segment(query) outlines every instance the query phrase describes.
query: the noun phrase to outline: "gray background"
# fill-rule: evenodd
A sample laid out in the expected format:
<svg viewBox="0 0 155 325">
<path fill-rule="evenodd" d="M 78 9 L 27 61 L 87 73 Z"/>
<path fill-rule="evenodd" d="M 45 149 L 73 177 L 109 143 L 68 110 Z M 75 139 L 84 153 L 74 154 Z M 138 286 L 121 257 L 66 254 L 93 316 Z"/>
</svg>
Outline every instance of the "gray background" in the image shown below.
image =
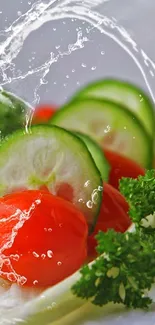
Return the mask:
<svg viewBox="0 0 155 325">
<path fill-rule="evenodd" d="M 6 88 L 14 92 L 34 105 L 40 102 L 52 102 L 59 105 L 65 102 L 74 91 L 89 81 L 104 77 L 118 77 L 129 80 L 148 90 L 142 74 L 129 54 L 122 49 L 114 40 L 99 31 L 95 28 L 91 28 L 90 24 L 81 20 L 69 19 L 64 19 L 54 20 L 46 23 L 36 30 L 31 32 L 25 41 L 18 55 L 8 65 L 7 70 L 0 70 L 0 82 Z M 152 60 L 155 60 L 154 32 L 154 22 L 155 5 L 153 0 L 111 0 L 109 1 L 104 1 L 97 7 L 93 9 L 114 21 L 117 20 L 117 24 L 124 27 L 130 34 L 133 40 L 136 42 L 139 49 L 143 49 Z M 12 32 L 5 30 L 10 28 L 15 20 L 20 18 L 38 1 L 16 0 L 0 0 L 0 49 Z M 152 74 L 155 72 L 151 64 L 143 60 L 141 55 L 133 51 L 144 70 L 153 93 L 155 95 L 155 86 L 154 77 L 150 75 L 150 69 Z M 82 37 L 87 37 L 88 41 L 84 43 L 83 47 L 74 51 L 69 55 L 64 54 L 68 49 L 68 45 L 76 43 L 78 31 L 82 31 Z M 31 71 L 46 64 L 50 57 L 50 51 L 55 57 L 59 55 L 58 61 L 49 66 L 49 70 L 44 79 L 42 79 L 44 70 L 28 74 Z M 122 42 L 128 46 L 129 50 L 133 48 L 120 35 L 116 29 L 111 30 L 108 26 L 106 30 L 113 33 L 113 35 L 118 37 Z M 10 53 L 8 46 L 2 54 Z M 13 42 L 17 45 L 18 41 L 15 35 Z M 51 0 L 45 0 L 41 2 L 48 4 Z M 53 6 L 59 5 L 59 0 L 57 0 Z M 7 74 L 4 79 L 3 71 Z M 0 52 L 0 63 L 1 61 L 1 50 Z M 5 54 L 2 60 L 5 61 Z M 42 15 L 38 19 L 42 20 Z M 61 52 L 62 55 L 57 54 Z"/>
</svg>

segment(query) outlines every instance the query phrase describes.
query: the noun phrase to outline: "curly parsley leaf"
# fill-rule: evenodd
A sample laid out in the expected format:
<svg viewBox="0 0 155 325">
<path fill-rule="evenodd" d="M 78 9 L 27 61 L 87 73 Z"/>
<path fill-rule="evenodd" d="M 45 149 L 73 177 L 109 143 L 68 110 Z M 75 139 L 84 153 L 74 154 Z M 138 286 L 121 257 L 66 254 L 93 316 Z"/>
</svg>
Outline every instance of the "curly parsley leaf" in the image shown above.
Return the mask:
<svg viewBox="0 0 155 325">
<path fill-rule="evenodd" d="M 123 177 L 120 181 L 120 190 L 121 192 L 125 197 L 128 202 L 130 207 L 129 214 L 131 218 L 137 227 L 141 227 L 147 229 L 148 232 L 154 232 L 155 226 L 155 174 L 155 170 L 148 170 L 145 175 L 146 176 L 139 176 L 138 179 L 124 178 Z"/>
<path fill-rule="evenodd" d="M 152 301 L 147 295 L 148 290 L 151 288 L 155 275 L 155 242 L 153 236 L 148 236 L 139 232 L 131 233 L 117 233 L 113 230 L 109 230 L 107 233 L 99 232 L 97 236 L 98 244 L 97 250 L 101 255 L 91 264 L 84 266 L 81 271 L 81 278 L 72 288 L 74 294 L 84 299 L 91 299 L 92 303 L 99 306 L 103 306 L 109 302 L 122 303 L 128 307 L 137 308 L 148 308 Z"/>
</svg>

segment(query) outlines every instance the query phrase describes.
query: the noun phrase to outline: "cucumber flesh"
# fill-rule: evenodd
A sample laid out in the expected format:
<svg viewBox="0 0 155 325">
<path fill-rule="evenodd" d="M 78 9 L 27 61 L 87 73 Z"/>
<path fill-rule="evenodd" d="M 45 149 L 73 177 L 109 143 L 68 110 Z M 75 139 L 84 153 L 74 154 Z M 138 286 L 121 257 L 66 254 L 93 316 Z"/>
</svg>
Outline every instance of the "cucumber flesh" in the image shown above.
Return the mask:
<svg viewBox="0 0 155 325">
<path fill-rule="evenodd" d="M 135 86 L 127 82 L 110 79 L 105 79 L 89 85 L 80 91 L 77 95 L 80 98 L 89 97 L 102 99 L 114 101 L 114 102 L 122 105 L 128 109 L 136 115 L 139 119 L 150 136 L 154 137 L 154 133 L 155 117 L 153 104 L 146 94 L 142 90 Z"/>
<path fill-rule="evenodd" d="M 76 207 L 82 211 L 87 220 L 90 230 L 93 229 L 99 212 L 102 196 L 102 180 L 99 172 L 86 146 L 78 137 L 67 131 L 55 126 L 41 125 L 31 127 L 30 133 L 24 134 L 23 130 L 17 131 L 2 142 L 0 148 L 0 192 L 1 196 L 12 192 L 22 188 L 31 189 L 40 189 L 40 187 L 45 185 L 52 194 L 57 195 L 60 186 L 67 183 L 73 190 L 73 195 L 71 201 Z"/>
<path fill-rule="evenodd" d="M 81 138 L 87 147 L 93 158 L 97 167 L 99 170 L 101 174 L 103 181 L 108 182 L 110 169 L 110 166 L 107 160 L 106 159 L 103 151 L 96 141 L 95 141 L 90 137 L 87 135 L 80 132 L 75 132 L 76 135 Z"/>
<path fill-rule="evenodd" d="M 11 93 L 7 92 L 2 89 L 0 89 L 0 138 L 2 139 L 16 130 L 21 128 L 26 127 L 27 120 L 28 116 L 27 114 L 29 113 L 31 108 L 29 104 L 25 102 Z"/>
<path fill-rule="evenodd" d="M 55 114 L 51 120 L 50 123 L 72 130 L 82 132 L 87 134 L 97 141 L 103 148 L 108 148 L 125 156 L 131 158 L 145 168 L 152 168 L 153 142 L 139 120 L 128 110 L 124 109 L 124 107 L 113 102 L 98 99 L 80 98 L 69 103 Z"/>
</svg>

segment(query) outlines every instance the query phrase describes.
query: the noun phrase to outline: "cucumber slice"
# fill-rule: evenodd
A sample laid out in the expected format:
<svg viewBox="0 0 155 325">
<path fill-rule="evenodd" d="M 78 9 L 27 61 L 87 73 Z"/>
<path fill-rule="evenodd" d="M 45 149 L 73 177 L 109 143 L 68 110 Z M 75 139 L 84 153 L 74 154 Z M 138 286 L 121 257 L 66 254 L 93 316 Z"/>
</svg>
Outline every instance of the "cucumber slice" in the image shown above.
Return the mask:
<svg viewBox="0 0 155 325">
<path fill-rule="evenodd" d="M 32 109 L 29 104 L 23 101 L 22 100 L 11 93 L 7 92 L 2 89 L 0 89 L 0 135 L 1 139 L 11 133 L 18 129 L 25 127 L 28 117 L 27 115 L 30 109 Z"/>
<path fill-rule="evenodd" d="M 136 115 L 138 117 L 148 133 L 153 137 L 154 133 L 155 117 L 153 105 L 151 101 L 148 97 L 142 90 L 135 86 L 127 82 L 119 81 L 118 80 L 106 79 L 107 80 L 102 80 L 95 83 L 90 84 L 85 88 L 80 91 L 77 96 L 81 98 L 88 97 L 110 100 L 123 105 Z"/>
<path fill-rule="evenodd" d="M 128 110 L 124 109 L 124 107 L 113 102 L 96 99 L 82 98 L 71 102 L 68 104 L 54 115 L 50 122 L 53 124 L 72 130 L 83 132 L 91 136 L 102 146 L 110 149 L 134 160 L 141 165 L 146 168 L 152 167 L 153 146 L 153 142 L 143 127 L 140 121 Z"/>
<path fill-rule="evenodd" d="M 46 186 L 50 192 L 56 195 L 65 183 L 73 189 L 73 194 L 70 199 L 77 208 L 81 210 L 85 216 L 91 231 L 95 224 L 100 208 L 102 196 L 102 180 L 99 172 L 86 146 L 78 137 L 67 131 L 56 126 L 42 125 L 32 126 L 30 133 L 24 134 L 23 130 L 17 131 L 0 144 L 0 194 L 3 195 L 22 188 L 31 189 L 37 189 Z"/>
<path fill-rule="evenodd" d="M 104 153 L 100 146 L 98 145 L 96 141 L 95 141 L 90 137 L 87 135 L 80 132 L 75 132 L 76 135 L 81 138 L 87 147 L 87 148 L 91 154 L 95 162 L 97 167 L 99 170 L 103 180 L 106 182 L 108 182 L 110 169 L 110 166 L 108 162 L 105 157 Z"/>
</svg>

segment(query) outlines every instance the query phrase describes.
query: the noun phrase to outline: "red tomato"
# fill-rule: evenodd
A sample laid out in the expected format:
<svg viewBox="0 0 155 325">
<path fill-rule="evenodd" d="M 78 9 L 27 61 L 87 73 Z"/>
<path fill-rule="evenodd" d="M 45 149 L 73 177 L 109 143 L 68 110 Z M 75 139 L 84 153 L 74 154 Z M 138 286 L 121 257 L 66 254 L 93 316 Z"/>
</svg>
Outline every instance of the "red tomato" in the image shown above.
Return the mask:
<svg viewBox="0 0 155 325">
<path fill-rule="evenodd" d="M 45 104 L 47 105 L 42 105 L 37 107 L 35 110 L 33 117 L 33 119 L 32 124 L 45 123 L 49 121 L 51 117 L 55 114 L 56 110 L 56 107 L 51 105 L 49 105 Z"/>
<path fill-rule="evenodd" d="M 119 179 L 123 177 L 127 177 L 136 178 L 140 175 L 144 175 L 145 174 L 145 170 L 135 162 L 134 161 L 119 154 L 106 149 L 104 149 L 104 152 L 105 156 L 109 163 L 111 167 L 110 175 L 109 179 L 109 183 L 117 189 L 119 188 Z"/>
<path fill-rule="evenodd" d="M 97 231 L 101 230 L 105 232 L 109 229 L 115 229 L 115 231 L 121 232 L 125 232 L 129 227 L 131 225 L 131 221 L 128 215 L 129 206 L 128 205 L 121 193 L 111 186 L 111 185 L 104 183 L 103 197 L 100 212 L 96 226 L 94 231 L 92 235 L 88 237 L 88 255 L 93 256 L 97 253 L 95 249 L 97 242 L 95 238 L 93 237 L 99 232 Z"/>
<path fill-rule="evenodd" d="M 60 198 L 39 190 L 28 191 L 10 194 L 0 199 L 0 258 L 3 262 L 0 272 L 0 276 L 23 285 L 50 286 L 55 284 L 70 275 L 80 267 L 86 259 L 87 225 L 84 217 L 72 204 Z"/>
</svg>

